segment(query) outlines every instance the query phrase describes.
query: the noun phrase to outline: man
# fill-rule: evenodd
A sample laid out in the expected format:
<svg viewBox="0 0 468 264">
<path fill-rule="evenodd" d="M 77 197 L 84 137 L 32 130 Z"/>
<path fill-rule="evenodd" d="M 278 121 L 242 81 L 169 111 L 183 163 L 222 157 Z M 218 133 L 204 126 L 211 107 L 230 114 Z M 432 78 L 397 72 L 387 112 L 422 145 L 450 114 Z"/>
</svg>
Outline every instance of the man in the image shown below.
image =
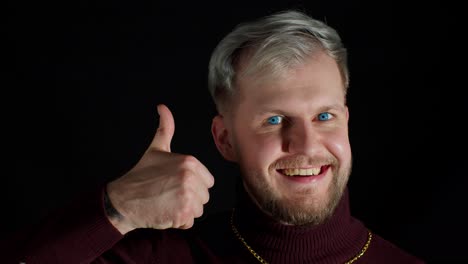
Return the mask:
<svg viewBox="0 0 468 264">
<path fill-rule="evenodd" d="M 348 195 L 346 186 L 351 170 L 351 151 L 348 135 L 349 112 L 345 102 L 349 78 L 345 50 L 336 31 L 323 23 L 297 11 L 284 11 L 237 27 L 221 41 L 212 54 L 209 67 L 209 87 L 219 113 L 212 121 L 212 134 L 217 147 L 224 158 L 239 165 L 242 174 L 243 192 L 235 210 L 214 215 L 194 226 L 194 219 L 203 215 L 203 205 L 209 201 L 209 188 L 213 186 L 215 180 L 206 167 L 192 156 L 171 153 L 170 146 L 175 127 L 171 111 L 164 105 L 158 105 L 160 124 L 152 143 L 135 167 L 81 203 L 52 219 L 35 233 L 15 259 L 17 263 L 299 263 L 424 263 L 368 230 L 361 222 L 350 215 Z"/>
</svg>

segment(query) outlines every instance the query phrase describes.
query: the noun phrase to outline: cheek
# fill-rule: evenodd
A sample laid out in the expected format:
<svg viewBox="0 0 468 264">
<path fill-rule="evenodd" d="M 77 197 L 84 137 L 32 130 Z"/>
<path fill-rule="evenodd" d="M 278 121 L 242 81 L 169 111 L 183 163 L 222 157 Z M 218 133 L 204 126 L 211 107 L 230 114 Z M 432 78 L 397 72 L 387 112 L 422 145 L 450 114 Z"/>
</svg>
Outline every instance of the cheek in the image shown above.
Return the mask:
<svg viewBox="0 0 468 264">
<path fill-rule="evenodd" d="M 268 167 L 271 163 L 275 161 L 280 154 L 281 148 L 281 141 L 279 137 L 271 134 L 264 134 L 256 135 L 258 134 L 241 133 L 238 139 L 238 148 L 240 156 L 242 159 L 245 166 L 252 167 Z"/>
<path fill-rule="evenodd" d="M 350 162 L 351 158 L 351 151 L 350 144 L 348 136 L 347 131 L 341 131 L 333 133 L 332 133 L 326 136 L 326 144 L 328 149 L 340 162 L 341 163 L 345 163 Z"/>
</svg>

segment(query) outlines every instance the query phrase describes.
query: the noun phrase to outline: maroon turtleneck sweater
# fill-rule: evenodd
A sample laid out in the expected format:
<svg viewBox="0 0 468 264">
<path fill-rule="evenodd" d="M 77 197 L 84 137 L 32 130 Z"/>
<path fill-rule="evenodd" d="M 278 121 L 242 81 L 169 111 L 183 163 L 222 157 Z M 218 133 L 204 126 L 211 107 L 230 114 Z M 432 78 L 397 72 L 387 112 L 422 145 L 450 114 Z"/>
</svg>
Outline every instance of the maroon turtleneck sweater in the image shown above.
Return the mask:
<svg viewBox="0 0 468 264">
<path fill-rule="evenodd" d="M 238 229 L 241 234 L 251 246 L 258 253 L 266 260 L 273 263 L 344 263 L 360 253 L 369 238 L 369 232 L 361 222 L 356 219 L 351 217 L 348 204 L 348 195 L 345 193 L 333 216 L 330 220 L 319 226 L 310 227 L 290 226 L 281 224 L 268 217 L 255 208 L 257 207 L 246 200 L 243 202 L 244 206 L 240 207 L 236 212 L 234 220 Z M 374 234 L 370 243 L 374 242 Z"/>
<path fill-rule="evenodd" d="M 80 202 L 74 207 L 66 209 L 21 239 L 7 241 L 3 248 L 14 245 L 14 250 L 7 250 L 12 254 L 6 263 L 49 264 L 99 263 L 103 264 L 118 263 L 133 263 L 137 264 L 150 263 L 205 263 L 260 263 L 238 238 L 234 234 L 231 225 L 231 212 L 219 213 L 199 222 L 191 230 L 168 230 L 162 231 L 146 229 L 135 230 L 123 236 L 110 224 L 105 215 L 102 203 L 103 192 L 99 191 L 84 202 Z M 285 226 L 264 215 L 244 194 L 235 210 L 234 219 L 235 226 L 248 245 L 269 263 L 314 263 L 318 264 L 345 263 L 359 254 L 368 240 L 368 229 L 350 214 L 348 194 L 346 191 L 333 215 L 327 222 L 319 226 L 311 227 Z M 425 263 L 373 233 L 369 246 L 365 253 L 353 263 Z"/>
</svg>

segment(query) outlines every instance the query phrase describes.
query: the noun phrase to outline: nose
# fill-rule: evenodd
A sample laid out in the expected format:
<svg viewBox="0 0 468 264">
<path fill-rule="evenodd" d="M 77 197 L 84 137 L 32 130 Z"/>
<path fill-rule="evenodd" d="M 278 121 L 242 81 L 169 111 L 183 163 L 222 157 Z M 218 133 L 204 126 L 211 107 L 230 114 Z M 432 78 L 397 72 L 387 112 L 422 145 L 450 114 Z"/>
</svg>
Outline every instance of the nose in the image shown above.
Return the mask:
<svg viewBox="0 0 468 264">
<path fill-rule="evenodd" d="M 283 136 L 283 151 L 294 154 L 298 154 L 311 155 L 315 152 L 320 148 L 320 142 L 321 136 L 310 120 L 306 120 L 299 122 L 294 122 L 284 129 Z"/>
</svg>

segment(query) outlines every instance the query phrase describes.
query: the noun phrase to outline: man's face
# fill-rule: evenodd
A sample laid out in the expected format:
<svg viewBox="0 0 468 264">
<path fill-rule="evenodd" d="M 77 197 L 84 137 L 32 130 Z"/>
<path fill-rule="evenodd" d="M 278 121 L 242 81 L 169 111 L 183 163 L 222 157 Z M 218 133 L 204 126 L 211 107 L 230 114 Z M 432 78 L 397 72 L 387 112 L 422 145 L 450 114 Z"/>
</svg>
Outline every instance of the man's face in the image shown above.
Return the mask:
<svg viewBox="0 0 468 264">
<path fill-rule="evenodd" d="M 254 75 L 243 76 L 235 81 L 239 91 L 238 103 L 230 118 L 225 119 L 229 139 L 231 143 L 235 159 L 240 165 L 246 190 L 261 209 L 283 223 L 299 225 L 306 224 L 319 224 L 330 215 L 341 197 L 351 171 L 351 151 L 348 136 L 348 110 L 345 104 L 345 96 L 342 79 L 335 61 L 322 52 L 313 56 L 302 65 L 295 67 L 279 77 L 271 79 Z"/>
</svg>

